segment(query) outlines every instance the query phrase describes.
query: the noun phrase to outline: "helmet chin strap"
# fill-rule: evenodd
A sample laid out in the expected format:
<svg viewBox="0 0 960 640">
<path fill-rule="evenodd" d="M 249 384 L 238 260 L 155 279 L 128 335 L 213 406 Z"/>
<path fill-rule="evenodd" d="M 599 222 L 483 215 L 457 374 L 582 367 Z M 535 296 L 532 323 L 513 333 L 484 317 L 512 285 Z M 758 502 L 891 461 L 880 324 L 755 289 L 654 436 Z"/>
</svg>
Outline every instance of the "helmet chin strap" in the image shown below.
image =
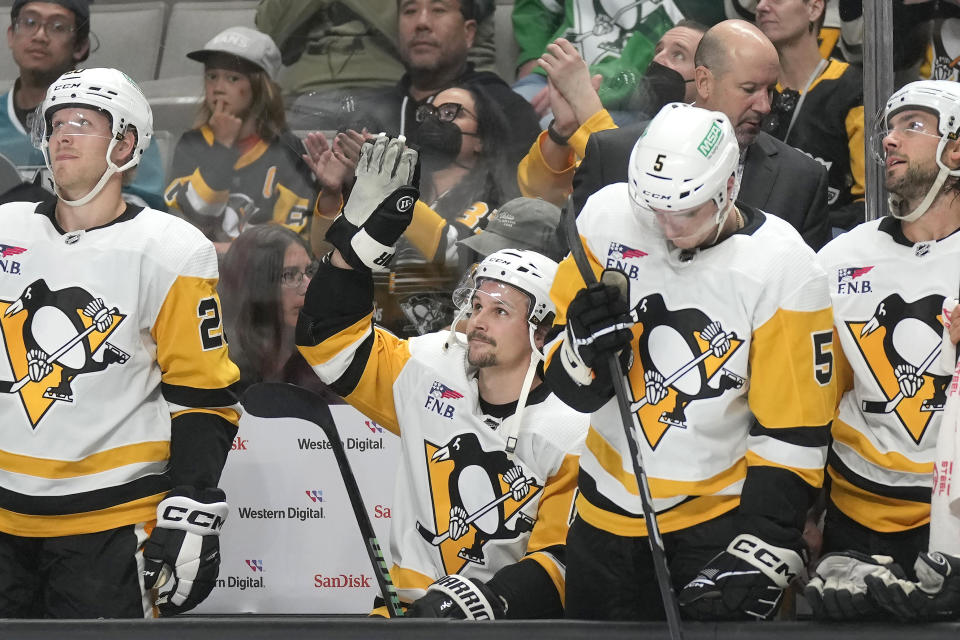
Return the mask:
<svg viewBox="0 0 960 640">
<path fill-rule="evenodd" d="M 960 169 L 951 170 L 942 162 L 941 157 L 947 141 L 944 136 L 938 145 L 936 156 L 939 169 L 938 175 L 920 204 L 909 213 L 903 214 L 902 210 L 906 200 L 900 196 L 892 194 L 888 197 L 888 208 L 892 216 L 904 222 L 912 222 L 924 215 L 940 193 L 941 189 L 949 176 L 960 176 Z"/>
<path fill-rule="evenodd" d="M 73 207 L 79 207 L 86 204 L 99 194 L 106 184 L 109 179 L 118 171 L 117 167 L 112 163 L 108 163 L 108 167 L 104 172 L 100 179 L 90 192 L 84 196 L 76 200 L 69 200 L 65 198 L 54 180 L 54 191 L 61 201 L 67 205 Z"/>
<path fill-rule="evenodd" d="M 501 433 L 507 443 L 506 450 L 507 455 L 510 460 L 514 459 L 518 436 L 522 421 L 526 403 L 530 392 L 537 366 L 545 357 L 536 346 L 534 337 L 536 329 L 534 325 L 530 323 L 529 336 L 531 348 L 530 362 L 526 371 L 516 409 L 513 414 L 505 419 L 500 428 Z"/>
</svg>

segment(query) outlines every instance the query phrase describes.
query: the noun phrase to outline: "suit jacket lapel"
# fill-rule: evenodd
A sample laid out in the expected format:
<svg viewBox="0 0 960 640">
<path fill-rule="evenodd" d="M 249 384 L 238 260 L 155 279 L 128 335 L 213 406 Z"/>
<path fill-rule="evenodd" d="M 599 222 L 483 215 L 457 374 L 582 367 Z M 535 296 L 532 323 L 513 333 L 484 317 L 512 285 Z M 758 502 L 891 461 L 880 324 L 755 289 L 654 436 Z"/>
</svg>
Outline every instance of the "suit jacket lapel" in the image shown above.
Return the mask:
<svg viewBox="0 0 960 640">
<path fill-rule="evenodd" d="M 770 136 L 764 132 L 760 132 L 755 142 L 747 150 L 740 192 L 738 198 L 758 208 L 766 210 L 768 201 L 779 172 L 779 163 L 775 161 L 778 151 Z"/>
</svg>

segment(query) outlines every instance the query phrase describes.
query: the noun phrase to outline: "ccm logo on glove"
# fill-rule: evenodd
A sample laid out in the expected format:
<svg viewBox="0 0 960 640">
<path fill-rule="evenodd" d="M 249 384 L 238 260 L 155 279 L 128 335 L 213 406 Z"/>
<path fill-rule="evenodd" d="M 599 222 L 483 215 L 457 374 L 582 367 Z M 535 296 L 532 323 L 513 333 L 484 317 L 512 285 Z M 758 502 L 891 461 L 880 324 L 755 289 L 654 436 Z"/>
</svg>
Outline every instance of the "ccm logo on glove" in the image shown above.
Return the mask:
<svg viewBox="0 0 960 640">
<path fill-rule="evenodd" d="M 757 566 L 757 563 L 771 569 L 773 574 L 765 571 L 770 578 L 774 580 L 782 587 L 786 587 L 798 575 L 798 571 L 792 568 L 790 560 L 780 557 L 773 552 L 777 547 L 764 546 L 760 540 L 752 536 L 746 535 L 740 535 L 730 545 L 727 550 L 730 554 L 741 558 Z M 791 551 L 792 556 L 797 555 Z"/>
<path fill-rule="evenodd" d="M 192 509 L 177 505 L 170 505 L 162 512 L 161 520 L 172 522 L 185 522 L 191 525 L 204 529 L 208 529 L 213 532 L 219 532 L 222 528 L 226 519 L 214 513 L 200 510 Z"/>
</svg>

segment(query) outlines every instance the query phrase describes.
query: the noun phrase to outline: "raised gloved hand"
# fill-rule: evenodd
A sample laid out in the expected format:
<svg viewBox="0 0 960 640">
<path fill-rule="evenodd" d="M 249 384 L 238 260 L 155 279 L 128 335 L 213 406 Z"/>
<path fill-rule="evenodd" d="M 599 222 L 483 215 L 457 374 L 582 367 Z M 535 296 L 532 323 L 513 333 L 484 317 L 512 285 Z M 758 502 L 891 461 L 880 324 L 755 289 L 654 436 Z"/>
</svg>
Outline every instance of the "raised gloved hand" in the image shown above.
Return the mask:
<svg viewBox="0 0 960 640">
<path fill-rule="evenodd" d="M 490 587 L 478 580 L 465 578 L 458 575 L 448 575 L 439 579 L 428 587 L 426 594 L 414 602 L 406 611 L 406 617 L 463 619 L 474 620 L 491 620 L 505 617 L 507 606 L 505 600 L 493 592 Z"/>
<path fill-rule="evenodd" d="M 881 610 L 877 602 L 871 597 L 865 579 L 872 576 L 894 578 L 903 576 L 902 570 L 889 556 L 877 555 L 872 556 L 854 551 L 828 553 L 819 562 L 812 577 L 806 586 L 804 595 L 811 606 L 815 618 L 822 619 L 843 620 L 874 619 Z"/>
<path fill-rule="evenodd" d="M 410 184 L 416 180 L 417 151 L 406 147 L 403 137 L 391 139 L 381 135 L 374 143 L 364 144 L 356 171 L 357 179 L 342 214 L 338 216 L 325 236 L 340 252 L 345 261 L 355 269 L 363 271 L 384 271 L 394 255 L 394 245 L 406 229 L 412 219 L 414 206 L 419 197 L 418 189 Z"/>
<path fill-rule="evenodd" d="M 592 384 L 594 375 L 601 376 L 607 374 L 606 361 L 611 354 L 617 354 L 629 348 L 632 338 L 631 328 L 634 323 L 629 311 L 628 302 L 619 287 L 601 282 L 592 284 L 580 290 L 572 300 L 567 310 L 566 334 L 560 350 L 561 361 L 568 375 L 580 385 Z"/>
<path fill-rule="evenodd" d="M 907 580 L 901 576 L 883 575 L 866 575 L 865 580 L 870 594 L 879 605 L 902 620 L 921 621 L 954 620 L 960 617 L 960 558 L 938 552 L 924 552 L 919 554 L 914 566 L 918 580 L 914 582 Z"/>
<path fill-rule="evenodd" d="M 692 618 L 702 620 L 725 620 L 746 618 L 767 619 L 775 614 L 779 606 L 784 589 L 803 571 L 803 561 L 799 553 L 793 550 L 771 545 L 753 535 L 741 534 L 728 545 L 727 549 L 714 557 L 687 586 L 681 590 L 678 600 L 683 612 Z"/>
<path fill-rule="evenodd" d="M 214 587 L 218 574 L 220 561 L 219 534 L 229 512 L 224 492 L 217 488 L 198 490 L 192 487 L 182 486 L 171 490 L 157 508 L 157 525 L 143 547 L 144 564 L 143 575 L 145 589 L 158 589 L 156 604 L 163 617 L 191 610 L 203 601 Z"/>
</svg>

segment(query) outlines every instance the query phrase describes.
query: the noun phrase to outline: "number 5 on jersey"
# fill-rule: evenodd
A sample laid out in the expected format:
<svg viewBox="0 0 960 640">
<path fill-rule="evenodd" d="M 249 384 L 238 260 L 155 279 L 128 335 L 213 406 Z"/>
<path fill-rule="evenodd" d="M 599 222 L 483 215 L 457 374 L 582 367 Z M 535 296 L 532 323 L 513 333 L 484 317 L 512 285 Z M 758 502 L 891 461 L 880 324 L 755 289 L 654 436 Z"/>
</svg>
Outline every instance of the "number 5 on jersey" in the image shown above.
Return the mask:
<svg viewBox="0 0 960 640">
<path fill-rule="evenodd" d="M 197 315 L 200 320 L 199 327 L 199 332 L 203 350 L 206 351 L 217 349 L 224 345 L 224 341 L 221 316 L 217 300 L 213 297 L 208 297 L 200 300 L 197 309 Z"/>
<path fill-rule="evenodd" d="M 833 373 L 833 331 L 820 331 L 811 333 L 813 344 L 814 376 L 820 386 L 825 386 L 831 382 Z"/>
</svg>

